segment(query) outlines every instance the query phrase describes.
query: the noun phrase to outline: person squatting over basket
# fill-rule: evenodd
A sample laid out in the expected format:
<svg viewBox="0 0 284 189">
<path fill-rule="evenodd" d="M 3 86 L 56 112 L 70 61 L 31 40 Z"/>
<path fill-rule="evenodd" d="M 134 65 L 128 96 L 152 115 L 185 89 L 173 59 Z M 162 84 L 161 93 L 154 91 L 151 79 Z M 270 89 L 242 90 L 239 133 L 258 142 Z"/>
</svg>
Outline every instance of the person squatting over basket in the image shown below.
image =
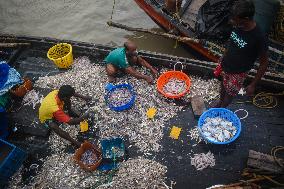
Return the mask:
<svg viewBox="0 0 284 189">
<path fill-rule="evenodd" d="M 155 69 L 146 61 L 140 56 L 139 56 L 137 51 L 137 47 L 133 42 L 129 41 L 128 41 L 124 43 L 124 47 L 118 48 L 110 52 L 104 61 L 106 62 L 106 71 L 108 76 L 109 82 L 114 82 L 116 74 L 120 71 L 124 71 L 124 72 L 133 76 L 139 79 L 143 79 L 147 81 L 149 84 L 153 83 L 153 79 L 149 76 L 142 74 L 134 69 L 132 66 L 135 65 L 140 65 L 145 67 L 149 69 L 154 77 L 158 74 L 157 70 Z"/>
<path fill-rule="evenodd" d="M 91 97 L 80 95 L 76 93 L 74 88 L 69 85 L 62 85 L 59 90 L 55 90 L 49 93 L 43 100 L 40 106 L 39 111 L 39 118 L 41 123 L 44 123 L 44 125 L 52 130 L 61 137 L 69 141 L 77 147 L 80 147 L 81 143 L 72 138 L 67 132 L 60 128 L 60 124 L 65 123 L 71 125 L 75 125 L 79 124 L 83 120 L 88 118 L 89 114 L 87 113 L 80 117 L 79 114 L 72 110 L 71 105 L 71 97 L 77 97 L 82 99 L 86 101 L 91 100 Z M 67 114 L 63 111 L 65 110 L 69 113 Z M 69 117 L 72 116 L 73 118 Z"/>
<path fill-rule="evenodd" d="M 215 106 L 216 108 L 223 107 L 227 107 L 231 103 L 233 99 L 239 92 L 242 87 L 243 89 L 243 83 L 248 73 L 252 68 L 257 58 L 259 58 L 260 65 L 258 69 L 257 73 L 255 77 L 250 84 L 246 87 L 246 91 L 247 95 L 253 95 L 256 85 L 261 79 L 265 72 L 267 68 L 268 62 L 268 47 L 267 40 L 261 30 L 253 19 L 255 11 L 254 3 L 250 0 L 239 0 L 233 5 L 232 12 L 232 16 L 231 23 L 233 24 L 234 28 L 230 36 L 229 42 L 226 51 L 220 61 L 220 65 L 216 69 L 215 74 L 216 76 L 221 74 L 223 79 L 220 92 L 220 98 L 219 102 Z M 220 73 L 216 75 L 216 71 Z"/>
</svg>

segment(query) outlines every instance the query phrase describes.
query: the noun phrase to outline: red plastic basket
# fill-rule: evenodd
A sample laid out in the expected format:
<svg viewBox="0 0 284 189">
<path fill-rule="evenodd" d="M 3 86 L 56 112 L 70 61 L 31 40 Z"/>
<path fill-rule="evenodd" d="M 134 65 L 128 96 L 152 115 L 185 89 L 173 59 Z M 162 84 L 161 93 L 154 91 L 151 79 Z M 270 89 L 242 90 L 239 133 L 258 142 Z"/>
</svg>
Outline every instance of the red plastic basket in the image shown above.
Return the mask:
<svg viewBox="0 0 284 189">
<path fill-rule="evenodd" d="M 163 95 L 168 98 L 176 99 L 179 98 L 183 97 L 184 95 L 190 91 L 191 81 L 188 75 L 187 75 L 181 71 L 176 71 L 175 68 L 176 64 L 173 71 L 169 71 L 164 73 L 158 78 L 157 83 L 157 90 Z M 171 78 L 176 78 L 176 79 L 185 81 L 186 85 L 186 89 L 184 92 L 174 95 L 168 94 L 163 91 L 164 86 L 168 83 L 170 79 L 173 79 Z"/>
</svg>

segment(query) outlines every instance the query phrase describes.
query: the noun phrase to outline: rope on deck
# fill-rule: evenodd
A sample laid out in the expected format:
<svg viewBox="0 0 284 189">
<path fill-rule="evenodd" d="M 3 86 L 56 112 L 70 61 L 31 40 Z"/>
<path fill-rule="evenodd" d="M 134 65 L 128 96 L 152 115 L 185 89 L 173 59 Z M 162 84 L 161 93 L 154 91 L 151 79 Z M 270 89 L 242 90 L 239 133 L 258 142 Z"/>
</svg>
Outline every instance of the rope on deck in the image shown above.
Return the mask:
<svg viewBox="0 0 284 189">
<path fill-rule="evenodd" d="M 269 93 L 261 92 L 259 93 L 254 97 L 252 102 L 256 107 L 266 109 L 270 109 L 274 108 L 278 106 L 278 101 L 276 97 L 277 96 L 282 96 L 284 95 L 284 91 L 280 93 Z"/>
<path fill-rule="evenodd" d="M 251 103 L 255 106 L 262 109 L 270 109 L 274 108 L 278 106 L 278 101 L 276 97 L 277 96 L 284 96 L 284 90 L 283 92 L 277 93 L 271 93 L 261 92 L 254 96 L 252 100 L 253 101 L 241 101 L 237 102 L 238 104 L 247 103 Z"/>
</svg>

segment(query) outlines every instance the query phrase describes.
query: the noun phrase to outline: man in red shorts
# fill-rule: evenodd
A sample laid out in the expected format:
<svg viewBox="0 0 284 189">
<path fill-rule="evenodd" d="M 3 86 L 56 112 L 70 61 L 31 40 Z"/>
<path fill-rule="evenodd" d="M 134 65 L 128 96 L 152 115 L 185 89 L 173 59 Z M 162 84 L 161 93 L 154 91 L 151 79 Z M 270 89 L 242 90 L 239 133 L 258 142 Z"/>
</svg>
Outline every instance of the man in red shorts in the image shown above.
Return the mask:
<svg viewBox="0 0 284 189">
<path fill-rule="evenodd" d="M 221 87 L 220 94 L 220 98 L 219 102 L 214 106 L 220 109 L 220 107 L 224 108 L 228 106 L 232 101 L 234 97 L 238 94 L 241 88 L 243 88 L 243 83 L 246 78 L 248 73 L 252 68 L 256 60 L 259 59 L 260 66 L 255 77 L 250 84 L 246 87 L 246 91 L 247 95 L 253 95 L 256 85 L 261 79 L 265 72 L 267 68 L 268 62 L 268 47 L 266 37 L 253 19 L 255 8 L 253 2 L 250 0 L 238 0 L 234 5 L 232 11 L 232 16 L 233 16 L 231 20 L 234 28 L 231 34 L 227 50 L 224 54 L 221 61 L 221 65 L 223 81 Z"/>
</svg>

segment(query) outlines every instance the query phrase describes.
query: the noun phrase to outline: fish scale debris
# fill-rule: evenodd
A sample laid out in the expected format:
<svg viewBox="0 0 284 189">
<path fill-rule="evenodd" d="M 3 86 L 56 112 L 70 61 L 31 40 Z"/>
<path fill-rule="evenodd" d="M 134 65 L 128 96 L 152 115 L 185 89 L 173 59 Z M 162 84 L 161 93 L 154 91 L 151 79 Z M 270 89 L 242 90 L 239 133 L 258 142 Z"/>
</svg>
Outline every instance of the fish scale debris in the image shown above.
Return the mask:
<svg viewBox="0 0 284 189">
<path fill-rule="evenodd" d="M 207 143 L 207 142 L 203 140 L 202 136 L 200 136 L 200 133 L 198 128 L 197 127 L 196 125 L 194 128 L 193 128 L 189 131 L 191 140 L 193 140 L 197 142 L 198 143 L 199 143 L 203 141 L 206 143 Z"/>
<path fill-rule="evenodd" d="M 165 175 L 167 171 L 166 167 L 155 161 L 142 158 L 135 158 L 137 159 L 133 159 L 123 162 L 120 166 L 117 174 L 118 175 L 113 178 L 111 185 L 106 187 L 102 186 L 98 187 L 98 189 L 108 189 L 106 188 L 118 189 L 127 188 L 125 189 L 136 188 L 155 188 L 164 189 L 168 188 L 164 185 L 165 177 Z"/>
<path fill-rule="evenodd" d="M 43 99 L 43 95 L 40 95 L 38 91 L 37 93 L 37 91 L 33 89 L 34 90 L 32 90 L 25 94 L 25 95 L 22 102 L 24 106 L 27 106 L 32 105 L 33 109 L 35 109 L 36 105 L 40 103 L 41 103 L 42 99 Z"/>
</svg>

